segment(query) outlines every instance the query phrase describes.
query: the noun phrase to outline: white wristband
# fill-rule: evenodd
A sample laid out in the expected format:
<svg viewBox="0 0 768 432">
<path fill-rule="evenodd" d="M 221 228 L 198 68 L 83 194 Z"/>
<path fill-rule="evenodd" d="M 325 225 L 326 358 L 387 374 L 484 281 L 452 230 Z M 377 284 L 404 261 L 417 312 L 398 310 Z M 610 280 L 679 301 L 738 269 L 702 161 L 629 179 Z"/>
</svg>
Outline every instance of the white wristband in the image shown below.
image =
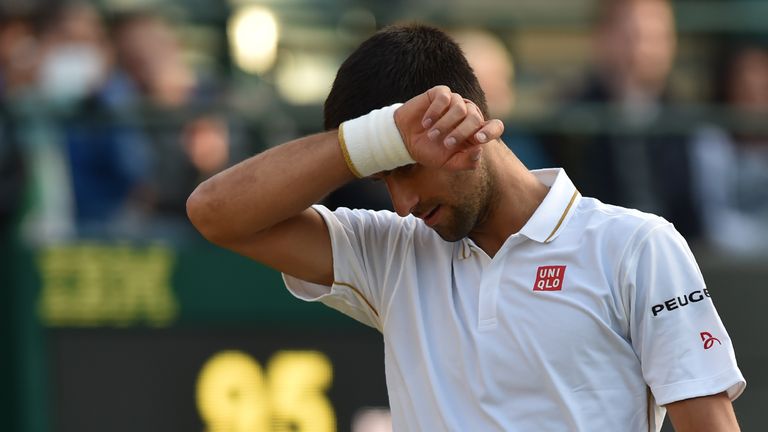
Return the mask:
<svg viewBox="0 0 768 432">
<path fill-rule="evenodd" d="M 415 162 L 411 157 L 403 141 L 394 119 L 394 112 L 403 104 L 399 103 L 375 110 L 365 115 L 345 122 L 340 125 L 338 137 L 343 154 L 350 171 L 360 178 L 379 172 L 389 170 Z"/>
</svg>

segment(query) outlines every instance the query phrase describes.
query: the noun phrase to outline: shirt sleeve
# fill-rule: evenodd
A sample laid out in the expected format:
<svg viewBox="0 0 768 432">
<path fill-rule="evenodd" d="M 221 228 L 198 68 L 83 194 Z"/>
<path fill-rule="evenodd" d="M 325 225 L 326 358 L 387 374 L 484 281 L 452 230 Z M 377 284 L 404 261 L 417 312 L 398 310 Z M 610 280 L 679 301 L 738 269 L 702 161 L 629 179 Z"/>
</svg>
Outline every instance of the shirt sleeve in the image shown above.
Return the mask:
<svg viewBox="0 0 768 432">
<path fill-rule="evenodd" d="M 389 211 L 352 210 L 343 207 L 332 211 L 321 205 L 316 205 L 312 208 L 323 217 L 330 234 L 333 254 L 334 281 L 331 287 L 308 282 L 283 273 L 283 279 L 288 290 L 297 298 L 307 301 L 318 301 L 380 331 L 382 330 L 382 316 L 389 290 L 392 286 L 390 277 L 397 277 L 393 272 L 399 273 L 408 271 L 406 261 L 399 258 L 407 255 L 410 248 L 413 229 L 413 218 L 402 218 Z"/>
<path fill-rule="evenodd" d="M 686 242 L 670 223 L 665 222 L 654 226 L 639 235 L 634 253 L 629 258 L 624 279 L 631 299 L 630 335 L 633 346 L 641 362 L 643 376 L 659 405 L 696 397 L 716 394 L 725 391 L 732 400 L 738 397 L 744 390 L 746 383 L 737 365 L 733 345 L 714 306 L 711 295 L 704 282 L 702 275 Z"/>
</svg>

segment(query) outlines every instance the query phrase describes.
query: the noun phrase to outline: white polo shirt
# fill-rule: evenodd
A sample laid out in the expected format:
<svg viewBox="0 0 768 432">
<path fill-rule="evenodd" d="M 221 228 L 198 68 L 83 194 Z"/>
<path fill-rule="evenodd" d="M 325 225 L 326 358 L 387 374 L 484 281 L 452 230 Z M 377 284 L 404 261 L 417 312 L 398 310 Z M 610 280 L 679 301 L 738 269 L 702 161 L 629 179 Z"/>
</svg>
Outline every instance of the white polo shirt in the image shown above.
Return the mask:
<svg viewBox="0 0 768 432">
<path fill-rule="evenodd" d="M 395 431 L 659 431 L 665 411 L 660 404 L 726 391 L 733 400 L 741 394 L 746 383 L 736 364 L 733 348 L 686 242 L 667 221 L 659 217 L 582 198 L 562 169 L 533 171 L 541 182 L 551 187 L 547 196 L 521 231 L 509 237 L 492 260 L 468 238 L 450 244 L 413 216 L 402 218 L 391 212 L 339 209 L 333 212 L 321 206 L 314 207 L 323 217 L 331 234 L 335 281 L 330 288 L 283 275 L 288 289 L 302 300 L 319 301 L 383 332 L 385 344 L 385 370 Z"/>
</svg>

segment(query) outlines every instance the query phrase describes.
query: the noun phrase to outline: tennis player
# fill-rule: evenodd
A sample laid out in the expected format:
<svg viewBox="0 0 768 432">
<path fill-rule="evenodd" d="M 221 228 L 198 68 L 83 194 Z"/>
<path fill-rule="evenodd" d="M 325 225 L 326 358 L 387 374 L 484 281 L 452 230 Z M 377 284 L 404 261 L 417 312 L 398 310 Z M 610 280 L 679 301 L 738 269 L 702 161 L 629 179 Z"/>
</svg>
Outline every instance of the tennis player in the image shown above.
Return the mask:
<svg viewBox="0 0 768 432">
<path fill-rule="evenodd" d="M 292 141 L 255 156 L 200 184 L 187 203 L 190 219 L 208 240 L 282 271 L 288 290 L 301 299 L 321 302 L 379 330 L 384 336 L 386 376 L 395 431 L 658 431 L 667 411 L 677 431 L 735 431 L 739 429 L 731 403 L 744 389 L 745 381 L 737 366 L 733 346 L 687 244 L 670 223 L 659 217 L 582 197 L 563 169 L 529 171 L 499 139 L 504 126 L 497 120 L 488 120 L 484 94 L 457 45 L 440 31 L 420 25 L 386 28 L 364 42 L 341 66 L 325 106 L 325 132 Z M 342 209 L 334 211 L 313 203 L 355 177 L 374 177 L 386 183 L 397 213 Z"/>
</svg>

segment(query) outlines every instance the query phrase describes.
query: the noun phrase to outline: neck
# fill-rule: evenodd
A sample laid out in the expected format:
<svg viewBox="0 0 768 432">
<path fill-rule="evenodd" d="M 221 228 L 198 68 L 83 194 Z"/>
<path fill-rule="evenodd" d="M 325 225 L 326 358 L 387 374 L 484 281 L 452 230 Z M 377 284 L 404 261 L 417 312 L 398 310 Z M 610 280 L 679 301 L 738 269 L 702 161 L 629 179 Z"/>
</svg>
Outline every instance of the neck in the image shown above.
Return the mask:
<svg viewBox="0 0 768 432">
<path fill-rule="evenodd" d="M 509 236 L 521 230 L 547 195 L 549 188 L 541 183 L 519 160 L 504 144 L 499 141 L 488 146 L 488 154 L 486 159 L 491 180 L 491 191 L 488 206 L 484 217 L 475 229 L 469 235 L 471 239 L 491 257 L 495 255 Z"/>
</svg>

